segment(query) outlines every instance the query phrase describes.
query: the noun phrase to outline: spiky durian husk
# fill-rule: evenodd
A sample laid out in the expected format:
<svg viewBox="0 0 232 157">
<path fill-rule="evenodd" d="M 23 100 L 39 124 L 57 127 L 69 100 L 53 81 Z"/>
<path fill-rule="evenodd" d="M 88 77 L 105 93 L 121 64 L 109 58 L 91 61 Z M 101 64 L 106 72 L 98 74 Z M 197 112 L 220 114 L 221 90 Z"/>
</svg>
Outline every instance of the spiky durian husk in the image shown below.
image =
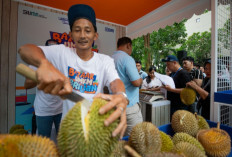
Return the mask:
<svg viewBox="0 0 232 157">
<path fill-rule="evenodd" d="M 199 128 L 198 126 L 198 122 L 194 114 L 188 111 L 184 110 L 177 110 L 172 116 L 171 125 L 175 133 L 176 132 L 184 132 L 190 134 L 190 135 L 195 137 L 197 133 Z"/>
<path fill-rule="evenodd" d="M 205 119 L 203 119 L 205 118 L 199 115 L 197 115 L 198 122 L 199 130 L 204 129 L 210 129 L 209 125 Z"/>
<path fill-rule="evenodd" d="M 149 155 L 144 156 L 147 157 L 186 157 L 180 154 L 173 153 L 167 152 L 163 152 L 161 153 L 156 153 Z"/>
<path fill-rule="evenodd" d="M 24 125 L 18 124 L 14 125 L 10 128 L 9 134 L 12 134 L 15 130 L 20 129 L 24 129 Z"/>
<path fill-rule="evenodd" d="M 56 147 L 54 143 L 54 142 L 47 138 L 38 136 L 26 135 L 0 135 L 0 156 L 3 157 L 58 157 L 58 155 Z"/>
<path fill-rule="evenodd" d="M 161 131 L 160 132 L 162 143 L 161 152 L 169 152 L 173 149 L 174 145 L 172 140 L 170 136 L 165 133 Z"/>
<path fill-rule="evenodd" d="M 182 153 L 187 157 L 206 157 L 205 153 L 202 152 L 199 148 L 192 144 L 187 142 L 180 142 L 176 144 L 174 148 L 174 150 L 178 153 Z"/>
<path fill-rule="evenodd" d="M 129 145 L 133 148 L 141 155 L 143 156 L 151 154 L 158 152 L 160 152 L 161 148 L 161 138 L 160 133 L 157 127 L 151 123 L 149 122 L 142 122 L 133 127 L 129 138 Z"/>
<path fill-rule="evenodd" d="M 124 148 L 125 144 L 126 146 L 126 141 L 121 140 L 119 141 L 118 142 L 110 156 L 111 157 L 127 157 L 128 155 L 125 149 Z"/>
<path fill-rule="evenodd" d="M 173 137 L 172 139 L 174 144 L 175 145 L 180 142 L 187 142 L 194 145 L 200 149 L 204 154 L 205 152 L 205 151 L 202 145 L 201 144 L 197 139 L 186 133 L 180 132 L 182 133 L 176 133 Z"/>
<path fill-rule="evenodd" d="M 191 88 L 187 88 L 189 87 L 185 88 L 181 91 L 180 96 L 180 98 L 183 104 L 187 105 L 191 105 L 195 102 L 196 98 L 196 94 L 195 90 L 194 90 Z"/>
<path fill-rule="evenodd" d="M 58 146 L 61 157 L 74 157 L 79 156 L 77 157 L 98 156 L 110 156 L 111 153 L 116 143 L 117 143 L 118 137 L 112 137 L 112 132 L 118 126 L 118 121 L 113 122 L 110 126 L 106 127 L 104 125 L 104 120 L 114 111 L 112 110 L 103 115 L 99 115 L 99 110 L 101 106 L 106 105 L 107 101 L 97 98 L 99 99 L 94 99 L 89 112 L 89 128 L 88 139 L 86 139 L 84 135 L 84 131 L 82 126 L 81 113 L 81 108 L 82 102 L 77 103 L 67 114 L 61 123 L 59 132 L 58 137 Z"/>
<path fill-rule="evenodd" d="M 226 131 L 216 128 L 212 128 L 210 129 L 200 130 L 197 135 L 197 138 L 201 144 L 202 144 L 205 149 L 206 153 L 210 156 L 215 157 L 225 157 L 230 153 L 231 149 L 231 141 L 230 137 Z"/>
</svg>

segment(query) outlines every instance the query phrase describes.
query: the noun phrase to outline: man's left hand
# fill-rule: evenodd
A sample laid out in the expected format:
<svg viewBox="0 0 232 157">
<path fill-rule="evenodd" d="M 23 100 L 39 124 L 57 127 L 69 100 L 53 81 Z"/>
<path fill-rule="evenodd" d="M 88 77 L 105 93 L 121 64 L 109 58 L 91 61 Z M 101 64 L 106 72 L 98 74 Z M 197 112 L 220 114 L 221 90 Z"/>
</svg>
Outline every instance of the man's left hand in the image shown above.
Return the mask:
<svg viewBox="0 0 232 157">
<path fill-rule="evenodd" d="M 105 126 L 109 126 L 109 125 L 120 117 L 120 122 L 116 129 L 113 131 L 112 136 L 114 137 L 118 135 L 120 132 L 120 138 L 121 140 L 125 132 L 127 127 L 126 112 L 126 106 L 127 106 L 129 102 L 128 101 L 122 94 L 118 94 L 112 95 L 99 93 L 93 98 L 101 98 L 109 101 L 107 104 L 100 108 L 99 112 L 100 114 L 104 114 L 110 110 L 114 108 L 116 108 L 116 109 L 104 122 Z"/>
</svg>

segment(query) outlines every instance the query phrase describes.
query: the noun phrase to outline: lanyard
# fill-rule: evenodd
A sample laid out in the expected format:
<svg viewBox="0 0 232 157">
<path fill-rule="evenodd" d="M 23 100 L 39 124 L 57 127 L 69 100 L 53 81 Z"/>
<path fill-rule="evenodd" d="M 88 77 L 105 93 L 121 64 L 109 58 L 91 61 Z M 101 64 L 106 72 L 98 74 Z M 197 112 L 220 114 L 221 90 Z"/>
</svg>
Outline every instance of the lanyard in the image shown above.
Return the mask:
<svg viewBox="0 0 232 157">
<path fill-rule="evenodd" d="M 182 68 L 180 67 L 174 74 L 173 73 L 171 77 L 174 78 L 176 75 Z"/>
</svg>

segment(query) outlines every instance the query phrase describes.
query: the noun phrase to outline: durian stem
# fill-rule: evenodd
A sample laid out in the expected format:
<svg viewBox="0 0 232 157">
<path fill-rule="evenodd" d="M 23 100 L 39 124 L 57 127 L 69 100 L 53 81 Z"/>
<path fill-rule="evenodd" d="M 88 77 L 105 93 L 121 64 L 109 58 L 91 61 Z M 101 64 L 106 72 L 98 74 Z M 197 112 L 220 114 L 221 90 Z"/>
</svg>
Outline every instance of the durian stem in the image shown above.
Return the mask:
<svg viewBox="0 0 232 157">
<path fill-rule="evenodd" d="M 220 122 L 218 122 L 217 125 L 217 129 L 220 129 Z"/>
<path fill-rule="evenodd" d="M 198 120 L 198 116 L 196 111 L 194 114 L 197 120 Z"/>
<path fill-rule="evenodd" d="M 141 157 L 134 149 L 127 145 L 125 145 L 124 148 L 132 157 Z"/>
</svg>

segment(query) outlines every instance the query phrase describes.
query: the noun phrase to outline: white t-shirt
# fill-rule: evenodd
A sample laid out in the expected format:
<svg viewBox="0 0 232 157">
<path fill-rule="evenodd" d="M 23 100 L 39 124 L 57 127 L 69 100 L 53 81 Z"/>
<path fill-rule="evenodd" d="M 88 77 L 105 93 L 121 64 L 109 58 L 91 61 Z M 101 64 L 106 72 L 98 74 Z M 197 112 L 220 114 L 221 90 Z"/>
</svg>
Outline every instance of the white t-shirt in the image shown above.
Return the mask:
<svg viewBox="0 0 232 157">
<path fill-rule="evenodd" d="M 36 87 L 36 94 L 34 102 L 34 105 L 35 115 L 40 116 L 51 116 L 56 115 L 62 113 L 63 104 L 63 100 L 58 96 L 47 94 L 40 90 Z M 28 66 L 34 70 L 37 70 L 37 68 L 33 66 Z"/>
<path fill-rule="evenodd" d="M 175 84 L 173 78 L 169 76 L 165 75 L 155 72 L 155 74 L 156 78 L 160 80 L 161 82 L 162 80 L 163 85 L 168 85 L 172 88 L 175 88 Z M 165 97 L 167 97 L 167 90 L 164 88 L 162 88 L 159 90 L 165 94 Z"/>
<path fill-rule="evenodd" d="M 60 71 L 66 76 L 70 79 L 71 85 L 73 87 L 73 91 L 84 97 L 90 101 L 92 101 L 93 97 L 98 93 L 103 93 L 104 86 L 109 86 L 112 81 L 119 78 L 118 74 L 115 68 L 114 62 L 112 58 L 108 56 L 103 54 L 95 53 L 91 59 L 87 61 L 83 61 L 77 54 L 75 48 L 70 48 L 63 45 L 54 45 L 52 46 L 42 46 L 40 47 L 43 51 L 47 59 Z M 75 104 L 74 102 L 67 100 L 63 100 L 63 112 L 62 116 L 64 117 L 66 114 Z"/>
<path fill-rule="evenodd" d="M 158 86 L 158 87 L 162 86 L 162 84 L 160 80 L 155 77 L 153 80 L 152 79 L 150 83 L 147 83 L 146 78 L 144 79 L 142 85 L 141 89 L 145 89 L 154 88 Z"/>
</svg>

